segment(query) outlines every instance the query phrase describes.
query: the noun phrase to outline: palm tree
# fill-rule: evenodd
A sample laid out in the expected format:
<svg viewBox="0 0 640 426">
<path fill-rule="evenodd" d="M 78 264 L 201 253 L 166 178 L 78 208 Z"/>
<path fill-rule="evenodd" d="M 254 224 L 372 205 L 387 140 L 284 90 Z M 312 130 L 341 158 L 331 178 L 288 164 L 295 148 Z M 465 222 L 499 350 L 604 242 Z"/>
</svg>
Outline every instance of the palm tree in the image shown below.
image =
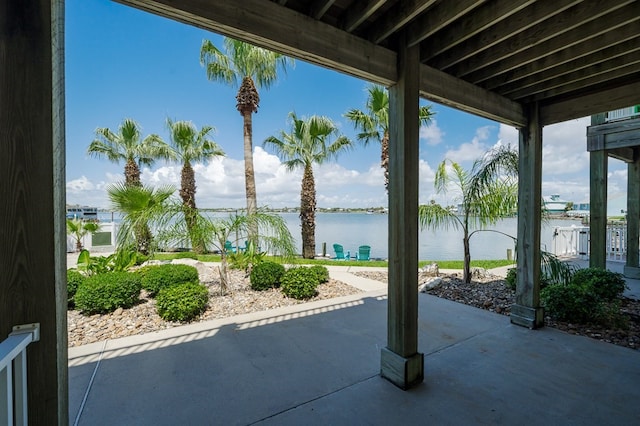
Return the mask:
<svg viewBox="0 0 640 426">
<path fill-rule="evenodd" d="M 281 132 L 280 138 L 272 136 L 265 140 L 264 145 L 272 145 L 290 172 L 299 167 L 303 169 L 300 211 L 303 258 L 311 258 L 315 257 L 315 224 L 316 194 L 313 167 L 314 163 L 320 165 L 336 157 L 342 152 L 351 148 L 353 143 L 346 137 L 339 135 L 337 127 L 328 117 L 314 116 L 308 119 L 299 119 L 293 111 L 288 115 L 291 123 L 291 133 Z M 337 136 L 333 143 L 328 143 L 329 136 Z"/>
<path fill-rule="evenodd" d="M 204 40 L 201 47 L 200 63 L 206 67 L 207 76 L 209 80 L 222 82 L 239 88 L 236 98 L 237 102 L 236 107 L 243 118 L 244 151 L 245 171 L 245 184 L 247 208 L 247 215 L 255 214 L 257 207 L 257 202 L 253 161 L 252 130 L 252 113 L 257 112 L 259 105 L 258 87 L 268 89 L 277 79 L 277 72 L 279 68 L 286 73 L 286 66 L 294 64 L 292 59 L 277 53 L 226 37 L 224 43 L 226 54 L 218 49 L 210 40 Z M 250 239 L 255 242 L 256 230 L 253 226 Z"/>
<path fill-rule="evenodd" d="M 470 172 L 465 171 L 459 164 L 445 159 L 439 166 L 436 173 L 434 185 L 437 193 L 446 193 L 452 185 L 460 196 L 461 210 L 455 212 L 436 203 L 419 206 L 419 221 L 422 228 L 436 229 L 442 227 L 446 229 L 451 226 L 463 230 L 464 260 L 464 281 L 469 284 L 471 280 L 470 262 L 471 262 L 469 241 L 473 234 L 495 223 L 500 219 L 512 214 L 517 206 L 518 153 L 507 146 L 494 149 L 485 154 L 482 158 L 475 161 Z"/>
<path fill-rule="evenodd" d="M 371 140 L 381 143 L 381 166 L 384 170 L 385 187 L 388 191 L 389 175 L 389 99 L 387 90 L 383 87 L 375 84 L 371 84 L 367 88 L 368 95 L 366 103 L 366 110 L 351 109 L 344 116 L 352 121 L 356 130 L 360 131 L 356 138 L 366 146 Z M 433 113 L 430 106 L 422 106 L 419 110 L 419 119 L 420 125 L 427 125 L 431 120 Z"/>
<path fill-rule="evenodd" d="M 142 138 L 140 127 L 133 119 L 124 119 L 116 133 L 107 128 L 96 128 L 96 139 L 89 144 L 88 153 L 96 157 L 105 157 L 116 164 L 123 161 L 125 165 L 124 172 L 126 185 L 141 186 L 139 165 L 152 165 L 156 159 L 171 159 L 172 152 L 169 147 L 158 135 L 154 134 Z"/>
<path fill-rule="evenodd" d="M 80 219 L 67 219 L 66 223 L 67 225 L 67 234 L 71 235 L 75 238 L 76 242 L 76 251 L 80 252 L 83 248 L 82 241 L 83 237 L 88 234 L 92 234 L 99 229 L 99 224 L 92 222 L 85 222 Z"/>
<path fill-rule="evenodd" d="M 202 240 L 198 240 L 192 232 L 194 226 L 196 207 L 195 196 L 196 190 L 195 177 L 191 162 L 201 162 L 216 157 L 225 155 L 223 151 L 209 136 L 215 129 L 210 126 L 204 126 L 198 131 L 194 124 L 188 121 L 176 121 L 166 120 L 170 131 L 170 137 L 175 158 L 182 163 L 180 197 L 181 195 L 188 235 L 190 236 L 193 249 L 196 253 L 203 253 L 205 248 Z"/>
<path fill-rule="evenodd" d="M 167 186 L 157 189 L 123 183 L 109 185 L 107 189 L 108 195 L 114 209 L 123 212 L 124 216 L 117 236 L 119 248 L 135 245 L 137 251 L 146 255 L 152 250 L 153 237 L 149 227 L 149 223 L 157 223 L 160 229 L 165 223 L 168 209 L 167 205 L 169 197 L 176 191 L 173 187 Z M 135 235 L 135 241 L 131 240 Z"/>
</svg>

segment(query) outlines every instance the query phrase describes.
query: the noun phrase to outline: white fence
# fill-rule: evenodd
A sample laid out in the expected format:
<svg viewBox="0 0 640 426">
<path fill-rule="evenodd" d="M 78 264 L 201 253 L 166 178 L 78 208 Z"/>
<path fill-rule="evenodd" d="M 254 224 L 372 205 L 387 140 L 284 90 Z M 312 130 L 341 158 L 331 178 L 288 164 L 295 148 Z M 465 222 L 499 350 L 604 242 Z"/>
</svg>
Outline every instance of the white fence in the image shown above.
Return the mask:
<svg viewBox="0 0 640 426">
<path fill-rule="evenodd" d="M 40 327 L 39 323 L 12 327 L 13 331 L 4 341 L 0 342 L 0 424 L 7 425 L 28 425 L 27 385 L 27 356 L 26 351 L 29 344 L 39 340 L 39 333 Z"/>
<path fill-rule="evenodd" d="M 589 258 L 590 248 L 590 228 L 587 226 L 574 226 L 568 227 L 555 227 L 552 242 L 552 250 L 555 255 L 561 257 L 577 257 L 585 260 Z M 626 225 L 608 225 L 606 233 L 606 259 L 610 261 L 626 261 L 627 239 L 627 232 Z"/>
</svg>

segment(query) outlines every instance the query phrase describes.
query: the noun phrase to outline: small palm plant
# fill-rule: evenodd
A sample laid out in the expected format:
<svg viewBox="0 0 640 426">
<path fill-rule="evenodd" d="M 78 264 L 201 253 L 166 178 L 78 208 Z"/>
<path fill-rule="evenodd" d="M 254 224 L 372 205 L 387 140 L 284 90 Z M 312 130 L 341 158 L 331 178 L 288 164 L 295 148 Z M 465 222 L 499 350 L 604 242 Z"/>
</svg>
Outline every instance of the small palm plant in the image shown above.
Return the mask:
<svg viewBox="0 0 640 426">
<path fill-rule="evenodd" d="M 71 235 L 75 238 L 76 242 L 76 251 L 78 252 L 82 251 L 83 247 L 82 241 L 85 235 L 95 233 L 99 228 L 99 224 L 94 222 L 86 222 L 80 219 L 67 219 L 67 234 Z"/>
</svg>

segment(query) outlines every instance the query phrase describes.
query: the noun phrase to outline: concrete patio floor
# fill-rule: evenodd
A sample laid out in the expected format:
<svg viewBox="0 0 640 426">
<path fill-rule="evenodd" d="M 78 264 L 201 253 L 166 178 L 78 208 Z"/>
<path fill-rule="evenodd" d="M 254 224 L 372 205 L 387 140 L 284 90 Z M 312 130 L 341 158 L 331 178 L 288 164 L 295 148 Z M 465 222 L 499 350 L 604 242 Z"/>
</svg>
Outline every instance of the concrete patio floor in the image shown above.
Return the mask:
<svg viewBox="0 0 640 426">
<path fill-rule="evenodd" d="M 70 421 L 80 425 L 235 425 L 265 424 L 282 425 L 386 425 L 407 424 L 464 425 L 474 424 L 617 425 L 640 424 L 640 352 L 547 328 L 535 331 L 511 325 L 508 317 L 424 294 L 419 294 L 419 350 L 425 354 L 425 383 L 404 392 L 379 376 L 380 351 L 386 344 L 386 285 L 348 273 L 355 268 L 331 268 L 332 276 L 368 290 L 357 295 L 201 323 L 69 349 Z"/>
</svg>

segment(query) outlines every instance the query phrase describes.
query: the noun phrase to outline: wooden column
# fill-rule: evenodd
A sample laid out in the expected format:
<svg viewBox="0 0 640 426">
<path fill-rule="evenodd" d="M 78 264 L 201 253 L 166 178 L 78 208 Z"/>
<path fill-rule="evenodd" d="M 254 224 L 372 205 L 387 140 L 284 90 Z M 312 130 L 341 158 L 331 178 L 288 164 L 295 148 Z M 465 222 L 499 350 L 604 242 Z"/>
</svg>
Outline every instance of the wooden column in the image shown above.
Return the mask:
<svg viewBox="0 0 640 426">
<path fill-rule="evenodd" d="M 381 352 L 381 375 L 401 388 L 406 389 L 422 382 L 424 377 L 424 365 L 423 354 L 418 353 L 418 298 L 417 281 L 418 259 L 418 206 L 419 160 L 419 122 L 417 118 L 419 110 L 419 48 L 415 46 L 399 50 L 398 67 L 399 82 L 390 88 L 390 109 L 389 126 L 390 130 L 389 199 L 389 254 L 388 323 L 388 345 Z"/>
<path fill-rule="evenodd" d="M 627 204 L 627 256 L 624 271 L 625 276 L 631 278 L 640 279 L 639 239 L 640 237 L 640 146 L 633 149 L 634 154 L 633 162 L 628 164 Z"/>
<path fill-rule="evenodd" d="M 64 0 L 3 0 L 0 15 L 0 190 L 2 202 L 0 206 L 0 325 L 0 340 L 4 340 L 11 331 L 13 326 L 34 323 L 40 323 L 40 340 L 28 346 L 27 359 L 29 424 L 68 424 L 67 385 L 66 290 L 66 270 L 64 214 L 64 72 L 63 68 Z"/>
<path fill-rule="evenodd" d="M 528 125 L 519 130 L 518 236 L 517 241 L 517 274 L 516 299 L 511 311 L 511 322 L 515 324 L 535 329 L 544 325 L 543 310 L 540 306 L 540 265 L 541 257 L 540 242 L 542 197 L 541 199 L 542 166 L 542 126 L 539 119 L 539 108 L 537 104 L 527 105 Z"/>
<path fill-rule="evenodd" d="M 608 156 L 604 146 L 604 135 L 599 140 L 592 143 L 591 149 L 597 148 L 599 149 L 590 151 L 590 239 L 589 266 L 606 269 L 606 237 L 607 215 L 607 192 Z M 599 114 L 591 117 L 591 126 L 605 123 L 605 114 Z"/>
</svg>

